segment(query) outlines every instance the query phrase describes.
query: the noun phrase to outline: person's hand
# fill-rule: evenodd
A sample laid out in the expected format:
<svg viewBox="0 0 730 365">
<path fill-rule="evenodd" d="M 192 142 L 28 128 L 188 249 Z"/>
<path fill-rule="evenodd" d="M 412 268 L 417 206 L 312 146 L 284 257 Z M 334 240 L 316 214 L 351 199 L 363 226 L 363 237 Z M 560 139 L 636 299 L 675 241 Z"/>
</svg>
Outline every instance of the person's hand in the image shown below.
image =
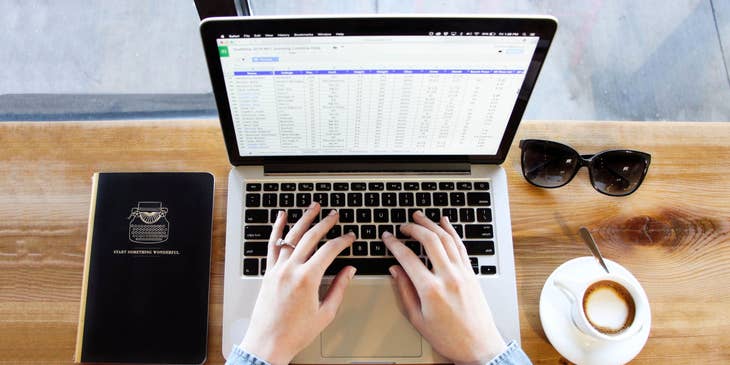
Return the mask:
<svg viewBox="0 0 730 365">
<path fill-rule="evenodd" d="M 286 236 L 285 241 L 296 245 L 295 249 L 287 245 L 276 247 L 276 242 L 282 235 L 286 220 L 286 213 L 280 212 L 274 225 L 268 245 L 267 264 L 262 286 L 255 305 L 248 330 L 241 344 L 243 349 L 274 365 L 288 364 L 296 354 L 306 347 L 333 319 L 343 299 L 344 292 L 355 273 L 355 268 L 350 266 L 343 268 L 334 279 L 324 299 L 320 302 L 318 293 L 321 281 L 326 270 L 340 252 L 351 245 L 355 238 L 354 234 L 347 234 L 329 241 L 313 254 L 317 245 L 331 228 L 337 223 L 338 215 L 334 210 L 313 228 L 308 229 L 320 211 L 319 204 L 313 203 Z"/>
<path fill-rule="evenodd" d="M 447 217 L 443 217 L 439 226 L 419 211 L 413 214 L 415 223 L 401 225 L 401 232 L 421 242 L 433 266 L 433 272 L 428 270 L 416 254 L 389 233 L 384 233 L 382 238 L 387 247 L 403 267 L 391 266 L 390 271 L 397 285 L 399 296 L 409 320 L 437 352 L 458 364 L 485 364 L 506 349 L 506 345 L 494 323 L 490 310 L 481 290 L 478 280 L 472 269 L 463 242 L 449 222 Z"/>
</svg>

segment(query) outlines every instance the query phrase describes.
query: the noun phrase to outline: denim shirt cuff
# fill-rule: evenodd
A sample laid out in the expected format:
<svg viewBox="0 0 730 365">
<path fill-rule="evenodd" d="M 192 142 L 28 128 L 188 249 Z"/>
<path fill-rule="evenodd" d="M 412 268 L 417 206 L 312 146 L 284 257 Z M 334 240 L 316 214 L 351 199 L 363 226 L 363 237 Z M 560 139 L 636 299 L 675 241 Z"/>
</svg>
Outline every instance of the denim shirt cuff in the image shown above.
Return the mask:
<svg viewBox="0 0 730 365">
<path fill-rule="evenodd" d="M 503 352 L 493 359 L 485 365 L 530 365 L 532 364 L 528 356 L 524 352 L 517 344 L 514 340 L 508 344 L 507 348 Z"/>
<path fill-rule="evenodd" d="M 226 361 L 226 365 L 272 365 L 264 360 L 259 358 L 236 345 L 234 345 L 232 350 Z"/>
</svg>

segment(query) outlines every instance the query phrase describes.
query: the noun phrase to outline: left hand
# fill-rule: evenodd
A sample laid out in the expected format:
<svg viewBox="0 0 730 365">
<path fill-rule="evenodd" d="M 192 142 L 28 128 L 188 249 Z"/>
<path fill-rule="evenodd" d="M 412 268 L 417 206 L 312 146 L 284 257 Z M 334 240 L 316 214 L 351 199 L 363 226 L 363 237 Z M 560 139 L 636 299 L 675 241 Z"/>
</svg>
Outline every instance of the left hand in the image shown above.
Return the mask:
<svg viewBox="0 0 730 365">
<path fill-rule="evenodd" d="M 287 220 L 285 212 L 280 212 L 274 225 L 268 245 L 267 264 L 262 286 L 255 305 L 248 330 L 241 344 L 243 349 L 274 365 L 288 364 L 296 354 L 309 345 L 322 330 L 331 323 L 343 299 L 344 293 L 356 270 L 350 266 L 343 268 L 334 279 L 324 299 L 320 302 L 318 292 L 325 271 L 340 252 L 351 245 L 355 239 L 354 234 L 347 234 L 326 242 L 316 253 L 312 254 L 320 241 L 338 221 L 338 214 L 334 210 L 326 218 L 310 229 L 311 224 L 320 211 L 320 205 L 314 202 L 286 236 L 285 241 L 294 244 L 296 248 L 288 246 L 276 246 L 276 241 L 281 237 Z"/>
</svg>

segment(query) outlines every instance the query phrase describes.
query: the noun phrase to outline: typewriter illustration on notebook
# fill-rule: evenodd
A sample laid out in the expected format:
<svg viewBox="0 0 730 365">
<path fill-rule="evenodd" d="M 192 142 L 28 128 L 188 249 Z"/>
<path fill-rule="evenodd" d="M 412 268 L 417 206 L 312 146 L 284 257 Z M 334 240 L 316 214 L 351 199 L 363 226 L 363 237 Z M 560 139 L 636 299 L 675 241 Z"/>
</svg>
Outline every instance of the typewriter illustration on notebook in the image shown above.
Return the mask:
<svg viewBox="0 0 730 365">
<path fill-rule="evenodd" d="M 129 240 L 135 243 L 150 244 L 166 242 L 169 237 L 170 224 L 166 217 L 169 208 L 162 206 L 163 202 L 143 201 L 139 201 L 137 207 L 132 207 L 130 216 L 126 219 L 131 219 L 129 226 Z"/>
</svg>

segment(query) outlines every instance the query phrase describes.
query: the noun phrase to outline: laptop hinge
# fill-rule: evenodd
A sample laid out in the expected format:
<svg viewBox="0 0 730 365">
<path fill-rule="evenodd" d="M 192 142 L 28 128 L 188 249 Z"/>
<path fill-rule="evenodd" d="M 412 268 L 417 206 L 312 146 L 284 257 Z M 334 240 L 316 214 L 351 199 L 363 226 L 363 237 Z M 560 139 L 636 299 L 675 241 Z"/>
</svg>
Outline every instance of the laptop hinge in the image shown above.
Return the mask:
<svg viewBox="0 0 730 365">
<path fill-rule="evenodd" d="M 355 174 L 362 173 L 366 174 L 383 173 L 416 174 L 471 174 L 470 163 L 451 162 L 447 163 L 359 163 L 355 163 L 273 163 L 264 165 L 264 173 L 268 175 L 275 174 L 329 174 L 338 173 Z"/>
</svg>

